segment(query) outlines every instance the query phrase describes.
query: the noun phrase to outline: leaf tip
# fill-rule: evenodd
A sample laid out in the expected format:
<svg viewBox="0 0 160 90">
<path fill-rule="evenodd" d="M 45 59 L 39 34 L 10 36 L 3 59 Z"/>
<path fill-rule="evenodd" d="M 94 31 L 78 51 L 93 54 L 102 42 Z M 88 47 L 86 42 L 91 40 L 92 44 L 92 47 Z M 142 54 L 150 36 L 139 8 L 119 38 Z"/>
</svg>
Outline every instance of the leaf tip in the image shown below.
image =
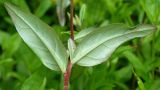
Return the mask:
<svg viewBox="0 0 160 90">
<path fill-rule="evenodd" d="M 156 25 L 144 24 L 140 25 L 139 26 L 138 28 L 144 27 L 142 28 L 145 29 L 148 30 L 146 29 L 156 31 L 158 29 Z"/>
<path fill-rule="evenodd" d="M 158 26 L 157 25 L 153 25 L 154 30 L 157 31 L 158 30 Z"/>
<path fill-rule="evenodd" d="M 10 15 L 11 10 L 15 7 L 14 6 L 11 2 L 5 2 L 4 5 L 5 8 Z"/>
<path fill-rule="evenodd" d="M 4 4 L 5 8 L 9 8 L 11 5 L 11 3 L 9 2 L 4 2 Z"/>
</svg>

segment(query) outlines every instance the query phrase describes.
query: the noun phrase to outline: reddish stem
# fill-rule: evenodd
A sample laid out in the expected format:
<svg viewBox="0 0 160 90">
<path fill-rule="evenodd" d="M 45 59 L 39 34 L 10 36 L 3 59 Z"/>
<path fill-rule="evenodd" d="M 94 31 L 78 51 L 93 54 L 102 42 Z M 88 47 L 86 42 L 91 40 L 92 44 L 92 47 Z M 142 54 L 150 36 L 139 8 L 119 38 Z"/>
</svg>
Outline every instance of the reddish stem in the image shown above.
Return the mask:
<svg viewBox="0 0 160 90">
<path fill-rule="evenodd" d="M 68 63 L 66 72 L 64 74 L 64 90 L 68 90 L 68 86 L 71 72 L 72 66 L 72 65 L 70 58 Z M 74 41 L 74 32 L 73 19 L 73 12 L 74 14 L 73 10 L 74 6 L 73 5 L 73 0 L 70 0 L 71 4 L 70 5 L 70 16 L 71 14 L 70 19 L 70 33 L 71 35 L 70 36 L 73 41 Z"/>
<path fill-rule="evenodd" d="M 68 86 L 71 72 L 72 66 L 72 64 L 70 60 L 69 59 L 69 63 L 68 64 L 66 73 L 64 73 L 64 90 L 68 90 Z"/>
</svg>

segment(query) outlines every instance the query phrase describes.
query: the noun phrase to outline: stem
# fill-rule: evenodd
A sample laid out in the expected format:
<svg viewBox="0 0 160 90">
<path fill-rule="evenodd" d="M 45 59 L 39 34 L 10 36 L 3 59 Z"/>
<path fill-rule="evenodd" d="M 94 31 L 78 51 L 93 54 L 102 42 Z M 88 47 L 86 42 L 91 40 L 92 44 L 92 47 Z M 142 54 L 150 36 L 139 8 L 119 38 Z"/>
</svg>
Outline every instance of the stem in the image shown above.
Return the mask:
<svg viewBox="0 0 160 90">
<path fill-rule="evenodd" d="M 72 66 L 72 64 L 70 60 L 69 59 L 69 63 L 68 64 L 66 73 L 64 73 L 64 90 L 68 90 L 68 86 L 71 72 Z"/>
<path fill-rule="evenodd" d="M 73 41 L 74 41 L 74 32 L 73 19 L 73 12 L 74 14 L 73 10 L 74 6 L 73 4 L 73 0 L 70 0 L 71 4 L 70 9 L 70 32 L 71 36 L 70 36 Z"/>
<path fill-rule="evenodd" d="M 66 72 L 64 74 L 64 90 L 68 90 L 68 86 L 71 72 L 72 68 L 72 64 L 70 58 L 68 63 Z M 70 16 L 71 14 L 70 19 L 70 37 L 74 42 L 74 32 L 73 19 L 73 8 L 74 8 L 73 4 L 73 0 L 70 0 L 71 4 L 70 5 Z"/>
</svg>

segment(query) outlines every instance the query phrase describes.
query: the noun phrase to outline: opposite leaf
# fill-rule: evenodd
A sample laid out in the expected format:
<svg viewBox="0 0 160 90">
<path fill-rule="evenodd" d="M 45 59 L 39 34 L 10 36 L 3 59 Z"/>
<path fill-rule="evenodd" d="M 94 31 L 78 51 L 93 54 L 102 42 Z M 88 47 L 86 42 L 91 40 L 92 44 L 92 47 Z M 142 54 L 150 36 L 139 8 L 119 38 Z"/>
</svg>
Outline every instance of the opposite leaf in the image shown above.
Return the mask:
<svg viewBox="0 0 160 90">
<path fill-rule="evenodd" d="M 33 15 L 32 14 L 23 12 L 22 10 L 13 5 L 9 3 L 5 3 L 5 6 L 8 12 L 12 18 L 13 21 L 15 25 L 18 32 L 24 41 L 40 58 L 43 64 L 47 67 L 53 70 L 60 70 L 63 72 L 65 72 L 66 69 L 68 56 L 66 52 L 65 48 L 62 44 L 62 43 L 57 35 L 53 29 L 49 26 Z"/>
<path fill-rule="evenodd" d="M 86 36 L 80 43 L 77 47 L 73 55 L 72 62 L 73 63 L 77 63 L 82 66 L 93 66 L 101 63 L 108 59 L 118 46 L 119 46 L 123 43 L 131 39 L 138 37 L 142 37 L 152 33 L 155 28 L 155 26 L 149 25 L 142 25 L 135 28 L 130 28 L 123 24 L 111 24 L 113 25 L 108 25 L 104 27 L 99 28 L 99 29 L 94 31 Z"/>
</svg>

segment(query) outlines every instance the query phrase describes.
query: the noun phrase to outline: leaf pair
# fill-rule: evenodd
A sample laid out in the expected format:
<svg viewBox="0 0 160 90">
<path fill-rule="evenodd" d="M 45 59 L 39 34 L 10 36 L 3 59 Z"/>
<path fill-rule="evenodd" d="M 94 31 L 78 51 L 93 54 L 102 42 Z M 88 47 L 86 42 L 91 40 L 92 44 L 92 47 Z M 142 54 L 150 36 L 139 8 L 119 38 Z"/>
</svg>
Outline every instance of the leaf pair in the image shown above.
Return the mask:
<svg viewBox="0 0 160 90">
<path fill-rule="evenodd" d="M 155 28 L 154 26 L 150 25 L 142 25 L 134 28 L 130 28 L 123 24 L 112 24 L 104 27 L 96 28 L 90 28 L 86 30 L 82 30 L 76 37 L 76 39 L 78 39 L 80 43 L 78 44 L 76 49 L 75 50 L 75 46 L 71 40 L 69 40 L 69 53 L 71 60 L 72 64 L 78 63 L 79 65 L 84 66 L 93 66 L 99 64 L 103 62 L 109 58 L 116 48 L 126 41 L 138 37 L 142 37 L 152 33 Z M 53 29 L 49 26 L 33 15 L 29 13 L 26 13 L 22 10 L 13 5 L 9 3 L 5 3 L 5 6 L 10 15 L 11 16 L 14 23 L 18 32 L 24 41 L 39 57 L 44 65 L 49 68 L 53 70 L 60 70 L 64 73 L 66 70 L 67 65 L 68 61 L 68 56 L 65 48 L 57 35 Z"/>
</svg>

